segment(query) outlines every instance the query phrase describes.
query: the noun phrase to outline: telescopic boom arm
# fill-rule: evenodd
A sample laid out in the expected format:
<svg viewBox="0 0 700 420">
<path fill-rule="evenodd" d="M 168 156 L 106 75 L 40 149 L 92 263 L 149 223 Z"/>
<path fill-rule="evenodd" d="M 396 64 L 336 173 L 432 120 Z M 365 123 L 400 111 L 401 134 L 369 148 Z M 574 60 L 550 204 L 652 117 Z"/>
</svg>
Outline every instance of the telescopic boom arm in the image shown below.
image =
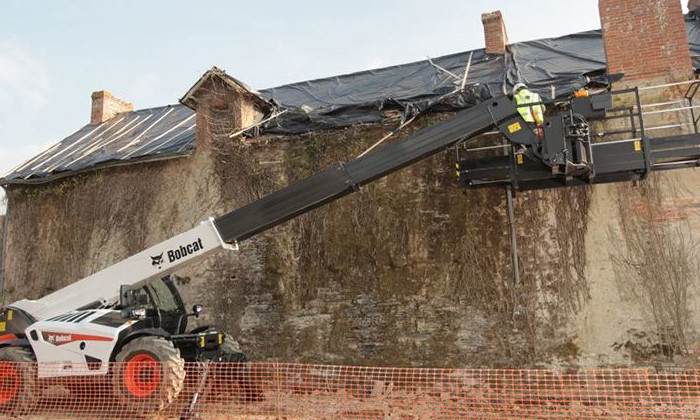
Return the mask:
<svg viewBox="0 0 700 420">
<path fill-rule="evenodd" d="M 9 306 L 23 310 L 37 319 L 44 319 L 77 309 L 98 304 L 108 306 L 116 303 L 121 285 L 136 285 L 168 274 L 190 263 L 206 257 L 221 248 L 235 248 L 238 241 L 244 240 L 297 216 L 356 191 L 361 186 L 422 160 L 465 140 L 476 136 L 496 126 L 514 143 L 529 145 L 535 141 L 534 135 L 517 111 L 516 106 L 508 97 L 502 96 L 460 112 L 443 122 L 430 126 L 371 153 L 349 162 L 336 164 L 325 170 L 215 219 L 211 219 L 190 230 L 151 247 L 129 258 L 37 300 L 20 300 Z"/>
</svg>

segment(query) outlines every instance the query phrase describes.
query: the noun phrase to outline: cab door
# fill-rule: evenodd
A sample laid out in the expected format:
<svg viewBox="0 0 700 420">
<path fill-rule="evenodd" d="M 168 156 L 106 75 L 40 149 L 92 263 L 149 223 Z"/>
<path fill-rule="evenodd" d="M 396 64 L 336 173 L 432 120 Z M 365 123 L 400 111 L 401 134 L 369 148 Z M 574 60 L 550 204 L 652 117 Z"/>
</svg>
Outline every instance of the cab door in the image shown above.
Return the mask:
<svg viewBox="0 0 700 420">
<path fill-rule="evenodd" d="M 158 312 L 157 318 L 162 329 L 172 334 L 180 334 L 186 332 L 187 322 L 186 310 L 182 300 L 171 278 L 168 277 L 152 281 L 148 286 L 148 290 L 154 301 Z"/>
</svg>

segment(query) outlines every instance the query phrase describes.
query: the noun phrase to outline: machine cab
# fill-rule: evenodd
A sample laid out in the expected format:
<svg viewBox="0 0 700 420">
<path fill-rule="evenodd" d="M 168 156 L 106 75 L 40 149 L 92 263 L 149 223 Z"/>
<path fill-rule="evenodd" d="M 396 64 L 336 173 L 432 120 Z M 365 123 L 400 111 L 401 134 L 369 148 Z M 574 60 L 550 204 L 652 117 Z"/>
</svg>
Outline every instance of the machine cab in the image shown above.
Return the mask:
<svg viewBox="0 0 700 420">
<path fill-rule="evenodd" d="M 120 290 L 120 308 L 125 317 L 134 317 L 144 319 L 150 322 L 152 328 L 161 328 L 171 334 L 181 334 L 186 331 L 188 314 L 183 301 L 175 285 L 173 276 L 167 276 L 136 287 L 123 285 Z"/>
</svg>

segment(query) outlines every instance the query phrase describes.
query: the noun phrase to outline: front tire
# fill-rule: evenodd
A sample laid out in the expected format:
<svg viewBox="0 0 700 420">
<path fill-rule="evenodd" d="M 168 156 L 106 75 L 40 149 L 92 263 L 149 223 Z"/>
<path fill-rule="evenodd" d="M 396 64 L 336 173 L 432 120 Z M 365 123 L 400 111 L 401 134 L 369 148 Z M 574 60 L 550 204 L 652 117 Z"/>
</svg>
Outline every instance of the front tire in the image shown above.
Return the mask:
<svg viewBox="0 0 700 420">
<path fill-rule="evenodd" d="M 115 396 L 124 404 L 139 413 L 148 413 L 162 410 L 175 400 L 183 389 L 185 376 L 185 361 L 181 358 L 179 350 L 175 348 L 171 342 L 161 337 L 148 336 L 134 339 L 125 345 L 117 355 L 113 378 L 113 388 Z"/>
<path fill-rule="evenodd" d="M 27 414 L 34 409 L 38 401 L 39 396 L 36 382 L 37 376 L 36 359 L 31 349 L 20 347 L 5 347 L 0 349 L 0 412 L 19 417 Z"/>
</svg>

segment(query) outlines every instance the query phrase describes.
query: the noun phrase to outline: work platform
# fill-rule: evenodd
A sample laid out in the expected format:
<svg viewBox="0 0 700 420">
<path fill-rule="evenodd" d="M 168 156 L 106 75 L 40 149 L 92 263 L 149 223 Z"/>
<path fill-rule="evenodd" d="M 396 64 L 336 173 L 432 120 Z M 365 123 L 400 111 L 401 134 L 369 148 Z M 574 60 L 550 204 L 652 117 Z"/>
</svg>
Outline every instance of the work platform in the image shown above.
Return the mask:
<svg viewBox="0 0 700 420">
<path fill-rule="evenodd" d="M 637 180 L 644 178 L 649 172 L 700 166 L 700 135 L 697 127 L 698 121 L 693 100 L 700 84 L 696 81 L 690 85 L 685 95 L 688 105 L 670 110 L 688 112 L 689 123 L 658 127 L 662 129 L 676 128 L 686 125 L 692 126 L 694 133 L 648 138 L 638 88 L 613 91 L 610 95 L 634 94 L 634 106 L 610 108 L 600 112 L 594 120 L 605 123 L 614 120 L 622 120 L 624 128 L 592 135 L 590 147 L 592 172 L 587 176 L 562 176 L 529 151 L 518 150 L 510 145 L 462 149 L 458 158 L 458 176 L 463 187 L 470 188 L 492 187 L 500 185 L 509 185 L 520 191 Z M 605 142 L 605 137 L 626 135 L 630 138 Z M 490 150 L 492 156 L 482 156 Z M 650 111 L 649 115 L 663 111 Z M 482 157 L 474 157 L 480 151 Z"/>
</svg>

